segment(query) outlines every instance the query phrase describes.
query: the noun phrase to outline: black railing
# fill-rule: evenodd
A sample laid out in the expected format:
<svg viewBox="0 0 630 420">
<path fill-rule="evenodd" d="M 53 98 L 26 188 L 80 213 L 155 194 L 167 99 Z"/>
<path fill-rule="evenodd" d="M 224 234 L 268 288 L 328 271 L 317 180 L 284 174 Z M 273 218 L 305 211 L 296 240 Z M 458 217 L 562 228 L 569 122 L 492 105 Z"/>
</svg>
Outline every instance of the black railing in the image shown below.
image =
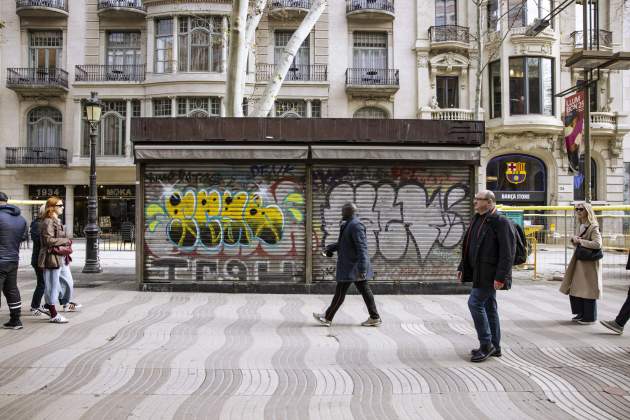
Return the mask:
<svg viewBox="0 0 630 420">
<path fill-rule="evenodd" d="M 7 68 L 7 87 L 18 87 L 22 86 L 26 87 L 30 86 L 45 87 L 61 87 L 68 88 L 68 73 L 64 70 L 52 67 L 50 68 Z"/>
<path fill-rule="evenodd" d="M 143 4 L 143 0 L 99 0 L 98 5 L 98 10 L 113 8 L 128 8 L 135 9 L 143 11 L 146 11 L 146 7 Z"/>
<path fill-rule="evenodd" d="M 469 28 L 455 25 L 444 25 L 440 26 L 431 26 L 429 30 L 430 40 L 432 42 L 458 42 L 469 43 L 470 39 Z"/>
<path fill-rule="evenodd" d="M 6 147 L 6 165 L 52 165 L 67 166 L 67 150 L 62 148 L 50 147 Z"/>
<path fill-rule="evenodd" d="M 603 47 L 612 48 L 612 32 L 605 30 L 589 30 L 589 38 L 588 42 L 595 48 L 599 45 L 599 47 Z M 584 40 L 584 31 L 573 31 L 570 36 L 573 40 L 575 48 L 582 48 Z"/>
<path fill-rule="evenodd" d="M 59 9 L 67 12 L 68 10 L 67 0 L 16 0 L 16 8 L 31 7 L 46 7 Z"/>
<path fill-rule="evenodd" d="M 144 81 L 146 66 L 141 64 L 136 65 L 77 65 L 75 73 L 75 81 L 88 81 L 92 82 L 99 81 Z"/>
<path fill-rule="evenodd" d="M 346 12 L 348 13 L 356 11 L 365 10 L 373 10 L 384 11 L 394 13 L 394 4 L 393 0 L 346 0 Z"/>
<path fill-rule="evenodd" d="M 286 76 L 285 81 L 327 81 L 327 65 L 294 65 L 289 68 Z M 276 69 L 276 65 L 272 64 L 256 64 L 256 81 L 267 81 L 272 77 Z"/>
<path fill-rule="evenodd" d="M 271 9 L 292 8 L 306 9 L 310 9 L 312 4 L 312 0 L 271 0 Z"/>
<path fill-rule="evenodd" d="M 395 69 L 385 69 L 363 68 L 348 68 L 346 72 L 346 85 L 376 85 L 399 86 L 399 70 Z"/>
</svg>

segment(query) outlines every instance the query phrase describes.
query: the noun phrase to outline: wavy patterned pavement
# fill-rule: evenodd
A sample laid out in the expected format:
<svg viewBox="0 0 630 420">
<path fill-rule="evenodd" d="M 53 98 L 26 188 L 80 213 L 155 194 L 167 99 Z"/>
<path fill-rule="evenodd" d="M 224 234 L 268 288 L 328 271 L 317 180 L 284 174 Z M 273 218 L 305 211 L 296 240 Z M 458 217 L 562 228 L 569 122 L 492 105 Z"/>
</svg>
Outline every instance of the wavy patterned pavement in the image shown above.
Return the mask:
<svg viewBox="0 0 630 420">
<path fill-rule="evenodd" d="M 581 326 L 571 323 L 567 298 L 556 292 L 557 283 L 524 283 L 499 296 L 503 336 L 503 356 L 478 365 L 468 362 L 469 350 L 478 345 L 464 296 L 376 296 L 385 325 L 380 328 L 363 328 L 357 325 L 367 317 L 360 296 L 349 296 L 331 329 L 315 325 L 310 314 L 325 307 L 332 296 L 199 294 L 191 293 L 141 293 L 110 285 L 79 290 L 84 311 L 67 315 L 72 322 L 57 326 L 25 315 L 23 331 L 0 330 L 0 418 L 4 419 L 263 419 L 267 420 L 470 419 L 630 419 L 630 337 L 611 335 L 599 325 Z M 622 285 L 608 288 L 599 307 L 600 319 L 612 318 L 626 297 Z M 35 284 L 28 280 L 21 283 L 23 296 L 29 297 Z M 0 320 L 8 316 L 5 306 L 0 309 Z"/>
</svg>

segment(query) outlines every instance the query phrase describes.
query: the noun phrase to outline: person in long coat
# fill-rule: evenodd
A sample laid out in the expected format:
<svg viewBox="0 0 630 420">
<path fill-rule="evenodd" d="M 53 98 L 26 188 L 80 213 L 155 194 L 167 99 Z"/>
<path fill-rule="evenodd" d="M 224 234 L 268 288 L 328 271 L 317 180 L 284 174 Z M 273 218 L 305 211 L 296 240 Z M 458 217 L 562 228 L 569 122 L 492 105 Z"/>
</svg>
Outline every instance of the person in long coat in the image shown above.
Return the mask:
<svg viewBox="0 0 630 420">
<path fill-rule="evenodd" d="M 621 308 L 616 318 L 612 320 L 605 320 L 599 322 L 607 328 L 620 335 L 623 334 L 624 328 L 627 323 L 630 319 L 630 287 L 628 293 L 626 299 Z M 626 270 L 630 270 L 630 254 L 629 252 L 626 266 Z"/>
<path fill-rule="evenodd" d="M 325 247 L 324 255 L 332 257 L 336 251 L 338 255 L 336 267 L 336 279 L 337 283 L 335 295 L 328 309 L 322 314 L 313 312 L 313 316 L 321 325 L 330 326 L 335 315 L 343 303 L 350 285 L 354 284 L 361 294 L 368 309 L 369 318 L 360 325 L 367 326 L 379 326 L 382 322 L 376 307 L 373 294 L 367 280 L 373 278 L 373 272 L 369 257 L 365 227 L 356 216 L 357 208 L 354 203 L 346 203 L 342 208 L 342 221 L 338 241 Z"/>
<path fill-rule="evenodd" d="M 560 287 L 560 292 L 569 295 L 572 313 L 575 315 L 572 320 L 580 324 L 586 325 L 595 323 L 597 316 L 596 300 L 602 296 L 602 272 L 601 259 L 596 261 L 578 260 L 574 251 Z M 596 218 L 591 205 L 587 203 L 580 203 L 575 206 L 576 216 L 578 223 L 577 235 L 571 238 L 572 244 L 576 246 L 576 252 L 579 246 L 596 250 L 602 248 L 602 238 Z"/>
</svg>

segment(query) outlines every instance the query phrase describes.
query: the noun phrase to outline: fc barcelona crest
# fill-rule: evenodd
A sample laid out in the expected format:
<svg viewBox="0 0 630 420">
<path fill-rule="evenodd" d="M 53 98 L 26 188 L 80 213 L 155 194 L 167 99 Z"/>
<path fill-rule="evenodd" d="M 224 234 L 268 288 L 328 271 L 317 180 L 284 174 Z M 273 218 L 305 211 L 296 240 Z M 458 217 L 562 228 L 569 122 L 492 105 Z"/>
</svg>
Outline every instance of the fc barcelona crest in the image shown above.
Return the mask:
<svg viewBox="0 0 630 420">
<path fill-rule="evenodd" d="M 520 184 L 524 182 L 526 178 L 526 162 L 507 162 L 506 177 L 509 183 L 516 184 Z"/>
</svg>

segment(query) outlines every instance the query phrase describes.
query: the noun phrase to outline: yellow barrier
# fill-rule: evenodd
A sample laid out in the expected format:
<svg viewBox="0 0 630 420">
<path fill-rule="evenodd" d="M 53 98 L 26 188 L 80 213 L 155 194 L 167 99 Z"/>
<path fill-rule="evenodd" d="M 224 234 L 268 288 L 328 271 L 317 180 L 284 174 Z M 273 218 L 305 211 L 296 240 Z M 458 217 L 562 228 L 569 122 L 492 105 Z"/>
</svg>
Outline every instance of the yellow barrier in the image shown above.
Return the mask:
<svg viewBox="0 0 630 420">
<path fill-rule="evenodd" d="M 17 205 L 38 205 L 45 204 L 47 200 L 13 200 L 9 199 L 8 204 Z"/>
<path fill-rule="evenodd" d="M 534 211 L 574 211 L 575 207 L 573 206 L 515 206 L 497 205 L 498 210 L 515 211 L 527 211 L 525 210 Z M 593 206 L 593 211 L 630 211 L 630 205 L 619 205 L 617 206 Z"/>
</svg>

